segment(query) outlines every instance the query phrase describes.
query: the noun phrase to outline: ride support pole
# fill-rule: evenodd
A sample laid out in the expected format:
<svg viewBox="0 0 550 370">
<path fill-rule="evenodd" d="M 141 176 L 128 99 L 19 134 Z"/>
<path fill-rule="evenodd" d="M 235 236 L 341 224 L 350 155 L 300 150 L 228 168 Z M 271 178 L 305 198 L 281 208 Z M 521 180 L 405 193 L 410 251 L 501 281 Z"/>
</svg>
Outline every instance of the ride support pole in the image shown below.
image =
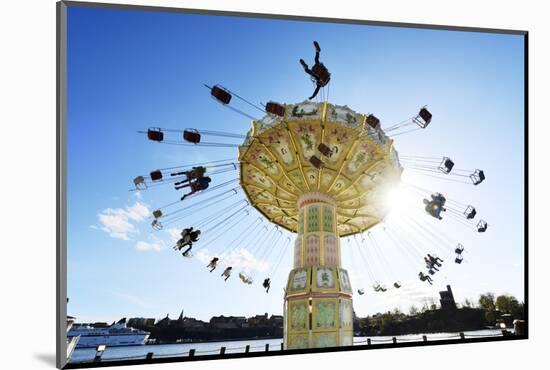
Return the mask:
<svg viewBox="0 0 550 370">
<path fill-rule="evenodd" d="M 224 355 L 226 350 L 226 347 L 222 346 L 220 350 L 220 355 Z"/>
<path fill-rule="evenodd" d="M 268 352 L 269 350 L 269 343 L 266 343 L 265 346 L 265 352 Z"/>
</svg>

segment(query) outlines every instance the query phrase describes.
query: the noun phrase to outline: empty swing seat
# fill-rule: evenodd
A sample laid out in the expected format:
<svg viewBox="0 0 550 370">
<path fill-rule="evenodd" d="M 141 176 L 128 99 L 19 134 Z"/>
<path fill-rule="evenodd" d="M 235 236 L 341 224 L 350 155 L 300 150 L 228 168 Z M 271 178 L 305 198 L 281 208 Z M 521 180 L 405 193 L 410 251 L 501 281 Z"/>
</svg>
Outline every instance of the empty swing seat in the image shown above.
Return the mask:
<svg viewBox="0 0 550 370">
<path fill-rule="evenodd" d="M 274 114 L 281 117 L 284 117 L 285 113 L 285 108 L 283 105 L 273 102 L 268 102 L 266 105 L 266 111 L 269 113 Z"/>
<path fill-rule="evenodd" d="M 152 221 L 151 225 L 154 230 L 158 230 L 157 231 L 162 229 L 163 227 L 161 223 L 157 220 L 156 219 Z"/>
<path fill-rule="evenodd" d="M 162 174 L 160 170 L 155 170 L 150 173 L 151 180 L 153 181 L 157 181 L 162 179 Z"/>
<path fill-rule="evenodd" d="M 324 165 L 324 164 L 319 158 L 314 155 L 310 159 L 311 164 L 318 169 L 321 169 Z"/>
<path fill-rule="evenodd" d="M 422 128 L 426 128 L 430 123 L 432 118 L 432 114 L 424 107 L 423 109 L 422 107 L 418 114 L 413 120 L 418 126 Z"/>
<path fill-rule="evenodd" d="M 331 157 L 333 153 L 332 149 L 325 144 L 324 143 L 320 143 L 318 146 L 318 149 L 320 153 L 327 157 Z"/>
<path fill-rule="evenodd" d="M 476 210 L 473 206 L 469 205 L 464 212 L 465 217 L 468 219 L 472 219 L 476 216 L 477 212 Z"/>
<path fill-rule="evenodd" d="M 216 85 L 211 88 L 211 95 L 217 100 L 223 104 L 227 104 L 231 101 L 232 95 L 224 89 L 221 87 L 217 85 Z"/>
<path fill-rule="evenodd" d="M 480 220 L 477 225 L 477 229 L 479 233 L 484 232 L 487 230 L 488 225 L 486 221 L 482 220 Z"/>
<path fill-rule="evenodd" d="M 157 219 L 161 217 L 162 216 L 162 212 L 159 208 L 158 210 L 153 211 L 153 215 L 155 219 Z"/>
<path fill-rule="evenodd" d="M 400 288 L 402 286 L 400 282 L 396 282 L 392 285 L 396 288 Z"/>
<path fill-rule="evenodd" d="M 366 122 L 368 125 L 375 129 L 379 129 L 380 127 L 380 120 L 375 116 L 371 114 L 370 113 L 367 117 Z"/>
<path fill-rule="evenodd" d="M 442 172 L 446 174 L 449 174 L 454 166 L 454 162 L 449 158 L 447 157 L 443 157 L 442 161 L 439 166 L 438 169 Z"/>
<path fill-rule="evenodd" d="M 189 142 L 195 144 L 199 143 L 201 139 L 201 136 L 197 129 L 187 129 L 185 130 L 184 131 L 183 136 L 184 140 Z"/>
<path fill-rule="evenodd" d="M 484 181 L 485 179 L 484 171 L 482 170 L 476 169 L 475 172 L 470 175 L 470 179 L 471 179 L 474 185 L 477 185 Z"/>
<path fill-rule="evenodd" d="M 143 176 L 137 176 L 133 181 L 136 188 L 136 189 L 141 190 L 145 190 L 147 187 L 145 180 Z"/>
<path fill-rule="evenodd" d="M 462 263 L 463 259 L 462 255 L 458 255 L 455 259 L 455 263 L 460 264 Z"/>
<path fill-rule="evenodd" d="M 362 289 L 358 289 L 357 293 L 360 295 L 363 295 L 365 293 L 364 289 L 360 288 Z"/>
<path fill-rule="evenodd" d="M 164 138 L 164 133 L 159 129 L 161 128 L 151 128 L 153 129 L 148 129 L 147 134 L 148 139 L 152 141 L 162 142 Z"/>
<path fill-rule="evenodd" d="M 459 243 L 456 248 L 455 251 L 456 254 L 460 255 L 463 251 L 464 250 L 464 246 L 463 245 Z"/>
</svg>

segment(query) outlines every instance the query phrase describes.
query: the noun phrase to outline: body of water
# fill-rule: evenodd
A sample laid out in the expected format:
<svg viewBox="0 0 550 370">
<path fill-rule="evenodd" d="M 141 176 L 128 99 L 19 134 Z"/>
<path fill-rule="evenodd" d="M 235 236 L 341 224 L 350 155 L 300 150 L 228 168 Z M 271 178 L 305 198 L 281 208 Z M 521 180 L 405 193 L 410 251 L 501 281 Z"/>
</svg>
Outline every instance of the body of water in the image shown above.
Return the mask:
<svg viewBox="0 0 550 370">
<path fill-rule="evenodd" d="M 274 339 L 267 339 L 232 341 L 206 342 L 167 344 L 159 344 L 138 346 L 116 347 L 108 347 L 102 355 L 102 361 L 142 359 L 150 352 L 154 353 L 154 358 L 178 357 L 188 356 L 191 349 L 195 349 L 195 356 L 219 354 L 221 347 L 226 347 L 226 353 L 243 353 L 248 344 L 250 347 L 250 352 L 260 352 L 265 351 L 266 344 L 269 344 L 269 351 L 280 351 L 283 338 L 276 338 Z M 421 336 L 426 335 L 429 341 L 452 339 L 460 339 L 460 333 L 430 333 L 428 334 L 420 334 L 400 335 L 396 336 L 397 343 L 410 342 L 419 342 L 423 340 Z M 93 361 L 96 353 L 95 348 L 74 349 L 70 362 L 75 363 Z M 500 329 L 486 329 L 488 330 L 468 331 L 464 332 L 465 338 L 473 338 L 503 336 Z M 371 338 L 371 344 L 374 345 L 382 343 L 391 343 L 393 336 L 374 336 L 370 337 L 354 337 L 354 344 L 361 345 L 367 343 L 367 339 Z"/>
</svg>

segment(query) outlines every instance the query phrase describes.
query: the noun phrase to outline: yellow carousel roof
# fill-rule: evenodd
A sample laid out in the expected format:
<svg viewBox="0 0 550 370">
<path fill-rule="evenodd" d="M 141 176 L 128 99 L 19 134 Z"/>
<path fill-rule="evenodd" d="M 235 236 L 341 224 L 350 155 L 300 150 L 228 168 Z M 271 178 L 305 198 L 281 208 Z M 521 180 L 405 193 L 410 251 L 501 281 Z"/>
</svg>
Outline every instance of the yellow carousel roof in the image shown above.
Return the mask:
<svg viewBox="0 0 550 370">
<path fill-rule="evenodd" d="M 380 128 L 374 128 L 366 123 L 367 115 L 357 113 L 345 106 L 305 101 L 301 103 L 285 105 L 285 116 L 281 117 L 269 114 L 258 121 L 254 121 L 243 144 L 239 147 L 240 175 L 241 184 L 252 205 L 271 221 L 293 232 L 297 232 L 298 220 L 297 198 L 304 193 L 319 192 L 327 194 L 335 200 L 339 235 L 344 236 L 364 231 L 380 222 L 388 212 L 385 195 L 389 187 L 399 181 L 402 170 L 397 153 L 393 147 L 393 140 L 389 139 Z M 329 158 L 319 151 L 319 143 L 324 143 L 333 152 Z M 313 155 L 324 163 L 319 169 L 311 161 Z"/>
</svg>

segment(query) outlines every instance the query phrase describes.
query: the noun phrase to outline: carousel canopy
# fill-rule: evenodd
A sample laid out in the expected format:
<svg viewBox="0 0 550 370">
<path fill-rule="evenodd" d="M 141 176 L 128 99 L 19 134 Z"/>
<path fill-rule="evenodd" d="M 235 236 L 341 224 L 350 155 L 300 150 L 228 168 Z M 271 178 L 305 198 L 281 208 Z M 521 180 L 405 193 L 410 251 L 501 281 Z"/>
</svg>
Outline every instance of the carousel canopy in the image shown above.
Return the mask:
<svg viewBox="0 0 550 370">
<path fill-rule="evenodd" d="M 327 194 L 335 201 L 337 210 L 338 233 L 342 236 L 354 234 L 368 229 L 383 220 L 388 211 L 385 199 L 387 191 L 399 181 L 402 170 L 397 153 L 393 147 L 393 140 L 389 139 L 378 125 L 371 125 L 374 116 L 357 113 L 346 106 L 305 101 L 301 103 L 284 105 L 284 115 L 268 114 L 258 121 L 253 121 L 252 127 L 239 151 L 239 158 L 241 169 L 240 182 L 252 205 L 271 221 L 295 233 L 298 226 L 298 215 L 297 200 L 303 194 L 310 192 L 319 192 Z"/>
</svg>

